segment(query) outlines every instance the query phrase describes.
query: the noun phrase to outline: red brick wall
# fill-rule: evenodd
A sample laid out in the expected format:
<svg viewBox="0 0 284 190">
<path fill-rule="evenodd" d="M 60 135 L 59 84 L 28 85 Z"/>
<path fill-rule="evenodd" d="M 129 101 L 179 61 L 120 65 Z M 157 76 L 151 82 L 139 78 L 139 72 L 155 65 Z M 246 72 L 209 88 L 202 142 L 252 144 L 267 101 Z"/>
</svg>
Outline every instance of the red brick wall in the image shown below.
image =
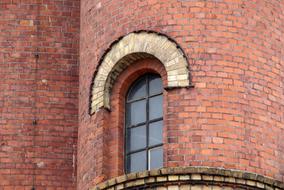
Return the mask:
<svg viewBox="0 0 284 190">
<path fill-rule="evenodd" d="M 116 145 L 107 143 L 109 139 L 107 131 L 113 123 L 108 120 L 108 111 L 102 110 L 92 116 L 88 115 L 90 87 L 92 77 L 99 60 L 111 43 L 127 33 L 138 30 L 151 30 L 163 33 L 174 39 L 184 50 L 189 60 L 194 89 L 175 89 L 167 92 L 167 106 L 165 110 L 167 117 L 165 121 L 167 136 L 164 140 L 165 146 L 165 166 L 208 166 L 244 170 L 272 177 L 278 180 L 284 181 L 284 114 L 284 98 L 283 94 L 284 62 L 283 53 L 284 45 L 284 2 L 275 0 L 254 0 L 250 1 L 240 0 L 206 1 L 190 0 L 144 0 L 140 1 L 124 0 L 103 0 L 99 1 L 87 0 L 81 0 L 80 75 L 79 120 L 78 165 L 78 189 L 85 189 L 91 185 L 120 174 L 120 172 L 112 173 L 108 170 L 120 168 L 119 162 L 114 162 L 110 168 L 105 161 L 109 160 L 107 149 L 115 149 Z"/>
<path fill-rule="evenodd" d="M 78 119 L 78 67 L 79 15 L 80 7 L 79 0 L 46 0 L 42 1 L 34 0 L 0 0 L 0 127 L 0 189 L 22 189 L 29 190 L 34 186 L 36 190 L 45 189 L 76 189 L 76 151 Z"/>
</svg>

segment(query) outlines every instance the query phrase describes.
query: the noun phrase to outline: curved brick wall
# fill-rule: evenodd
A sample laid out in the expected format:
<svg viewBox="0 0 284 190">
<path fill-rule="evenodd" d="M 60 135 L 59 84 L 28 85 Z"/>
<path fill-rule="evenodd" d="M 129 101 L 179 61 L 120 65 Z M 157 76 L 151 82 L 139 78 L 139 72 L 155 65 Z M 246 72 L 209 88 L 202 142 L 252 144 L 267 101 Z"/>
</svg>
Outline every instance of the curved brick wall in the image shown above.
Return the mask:
<svg viewBox="0 0 284 190">
<path fill-rule="evenodd" d="M 164 141 L 165 145 L 164 165 L 168 167 L 179 166 L 199 166 L 222 167 L 228 169 L 235 169 L 252 172 L 279 180 L 284 182 L 284 118 L 283 73 L 284 25 L 284 2 L 276 0 L 254 0 L 250 1 L 240 0 L 205 1 L 191 0 L 145 0 L 141 1 L 121 0 L 81 0 L 81 23 L 80 82 L 79 115 L 78 176 L 78 188 L 83 189 L 106 180 L 123 174 L 119 160 L 120 156 L 108 156 L 117 150 L 117 144 L 122 126 L 116 121 L 109 127 L 109 116 L 116 113 L 101 110 L 92 116 L 88 115 L 90 88 L 93 75 L 100 59 L 114 41 L 132 31 L 149 30 L 165 34 L 175 40 L 185 52 L 191 68 L 192 84 L 196 87 L 191 89 L 176 89 L 168 90 L 165 95 L 167 100 L 164 112 L 166 116 L 165 123 L 166 128 Z M 110 159 L 115 160 L 110 167 L 107 163 Z"/>
<path fill-rule="evenodd" d="M 76 148 L 78 121 L 78 84 L 79 12 L 79 0 L 42 1 L 34 0 L 0 0 L 0 190 L 9 189 L 31 190 L 33 186 L 34 190 L 57 189 L 74 190 L 76 186 Z"/>
<path fill-rule="evenodd" d="M 166 168 L 148 171 L 138 172 L 120 176 L 106 181 L 90 189 L 93 190 L 108 190 L 131 189 L 144 189 L 167 190 L 231 190 L 235 189 L 258 190 L 264 189 L 275 190 L 279 190 L 284 188 L 284 184 L 278 181 L 259 175 L 252 173 L 245 172 L 237 170 L 229 170 L 217 168 L 203 167 L 177 167 L 173 168 Z"/>
</svg>

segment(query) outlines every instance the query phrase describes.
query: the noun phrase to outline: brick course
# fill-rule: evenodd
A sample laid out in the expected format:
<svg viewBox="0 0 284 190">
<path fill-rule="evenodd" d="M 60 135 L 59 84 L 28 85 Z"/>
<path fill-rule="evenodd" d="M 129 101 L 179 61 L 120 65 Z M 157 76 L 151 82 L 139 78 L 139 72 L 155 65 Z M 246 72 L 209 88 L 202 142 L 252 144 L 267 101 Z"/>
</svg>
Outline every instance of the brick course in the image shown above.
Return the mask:
<svg viewBox="0 0 284 190">
<path fill-rule="evenodd" d="M 111 179 L 97 185 L 97 186 L 90 188 L 90 190 L 101 190 L 138 189 L 175 190 L 173 189 L 180 190 L 218 190 L 230 190 L 235 189 L 258 190 L 262 189 L 279 190 L 284 188 L 284 183 L 259 175 L 252 173 L 245 172 L 236 170 L 229 170 L 217 168 L 203 167 L 177 167 L 173 168 L 166 168 L 148 171 L 133 173 L 114 178 Z"/>
<path fill-rule="evenodd" d="M 254 0 L 250 1 L 240 0 L 205 1 L 197 0 L 144 0 L 140 1 L 120 0 L 103 0 L 99 1 L 81 0 L 80 75 L 79 121 L 78 164 L 78 189 L 87 189 L 91 185 L 122 174 L 118 172 L 109 175 L 109 166 L 105 166 L 103 160 L 109 159 L 106 149 L 116 151 L 117 144 L 107 144 L 109 136 L 104 133 L 112 126 L 108 119 L 108 111 L 102 109 L 92 116 L 88 115 L 90 88 L 93 76 L 101 58 L 113 42 L 133 31 L 147 30 L 165 34 L 176 41 L 184 51 L 188 59 L 191 70 L 192 83 L 196 88 L 188 89 L 173 89 L 167 92 L 167 100 L 164 112 L 167 117 L 165 118 L 166 134 L 164 138 L 165 148 L 164 165 L 168 167 L 181 166 L 205 166 L 244 170 L 284 181 L 284 163 L 283 92 L 283 63 L 284 5 L 282 1 L 272 0 Z M 111 169 L 121 167 L 118 161 L 111 164 Z M 117 136 L 121 135 L 118 127 L 112 132 Z M 116 156 L 118 160 L 124 158 Z"/>
</svg>

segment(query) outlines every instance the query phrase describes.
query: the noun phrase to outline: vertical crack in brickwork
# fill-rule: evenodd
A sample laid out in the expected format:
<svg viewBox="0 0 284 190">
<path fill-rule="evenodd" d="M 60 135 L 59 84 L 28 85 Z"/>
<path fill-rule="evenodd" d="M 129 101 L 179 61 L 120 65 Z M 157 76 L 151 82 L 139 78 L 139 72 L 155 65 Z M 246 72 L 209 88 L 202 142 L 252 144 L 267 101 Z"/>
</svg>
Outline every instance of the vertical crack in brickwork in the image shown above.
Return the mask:
<svg viewBox="0 0 284 190">
<path fill-rule="evenodd" d="M 40 7 L 41 5 L 39 1 L 36 5 L 36 16 L 34 21 L 35 27 L 36 25 L 35 29 L 36 37 L 33 39 L 37 42 L 35 43 L 36 45 L 34 55 L 35 60 L 34 64 L 35 64 L 34 68 L 34 72 L 33 97 L 34 95 L 33 99 L 34 99 L 32 108 L 33 118 L 33 143 L 33 155 L 31 160 L 32 160 L 33 169 L 32 184 L 32 189 L 35 189 L 36 181 L 36 173 L 37 165 L 35 162 L 35 156 L 36 138 L 38 119 L 38 110 L 37 106 L 38 96 L 37 92 L 38 88 L 38 81 L 39 57 L 40 59 L 39 52 L 39 47 L 40 33 L 39 29 L 40 23 Z"/>
</svg>

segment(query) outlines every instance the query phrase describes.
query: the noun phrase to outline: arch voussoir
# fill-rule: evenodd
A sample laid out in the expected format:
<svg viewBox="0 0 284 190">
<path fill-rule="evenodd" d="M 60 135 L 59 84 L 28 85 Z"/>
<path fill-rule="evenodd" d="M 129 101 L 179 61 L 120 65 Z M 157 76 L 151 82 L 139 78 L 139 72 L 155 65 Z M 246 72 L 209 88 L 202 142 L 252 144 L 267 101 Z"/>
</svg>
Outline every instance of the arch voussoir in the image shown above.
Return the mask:
<svg viewBox="0 0 284 190">
<path fill-rule="evenodd" d="M 138 60 L 141 59 L 150 57 L 158 59 L 164 66 L 167 73 L 167 80 L 168 82 L 167 87 L 185 87 L 190 85 L 190 76 L 187 59 L 184 53 L 178 45 L 178 44 L 166 36 L 152 32 L 141 31 L 141 32 L 130 33 L 119 40 L 119 41 L 112 45 L 108 52 L 104 56 L 99 66 L 91 88 L 90 109 L 90 114 L 95 113 L 100 107 L 110 108 L 109 100 L 111 89 L 115 80 L 122 71 L 128 66 Z"/>
</svg>

